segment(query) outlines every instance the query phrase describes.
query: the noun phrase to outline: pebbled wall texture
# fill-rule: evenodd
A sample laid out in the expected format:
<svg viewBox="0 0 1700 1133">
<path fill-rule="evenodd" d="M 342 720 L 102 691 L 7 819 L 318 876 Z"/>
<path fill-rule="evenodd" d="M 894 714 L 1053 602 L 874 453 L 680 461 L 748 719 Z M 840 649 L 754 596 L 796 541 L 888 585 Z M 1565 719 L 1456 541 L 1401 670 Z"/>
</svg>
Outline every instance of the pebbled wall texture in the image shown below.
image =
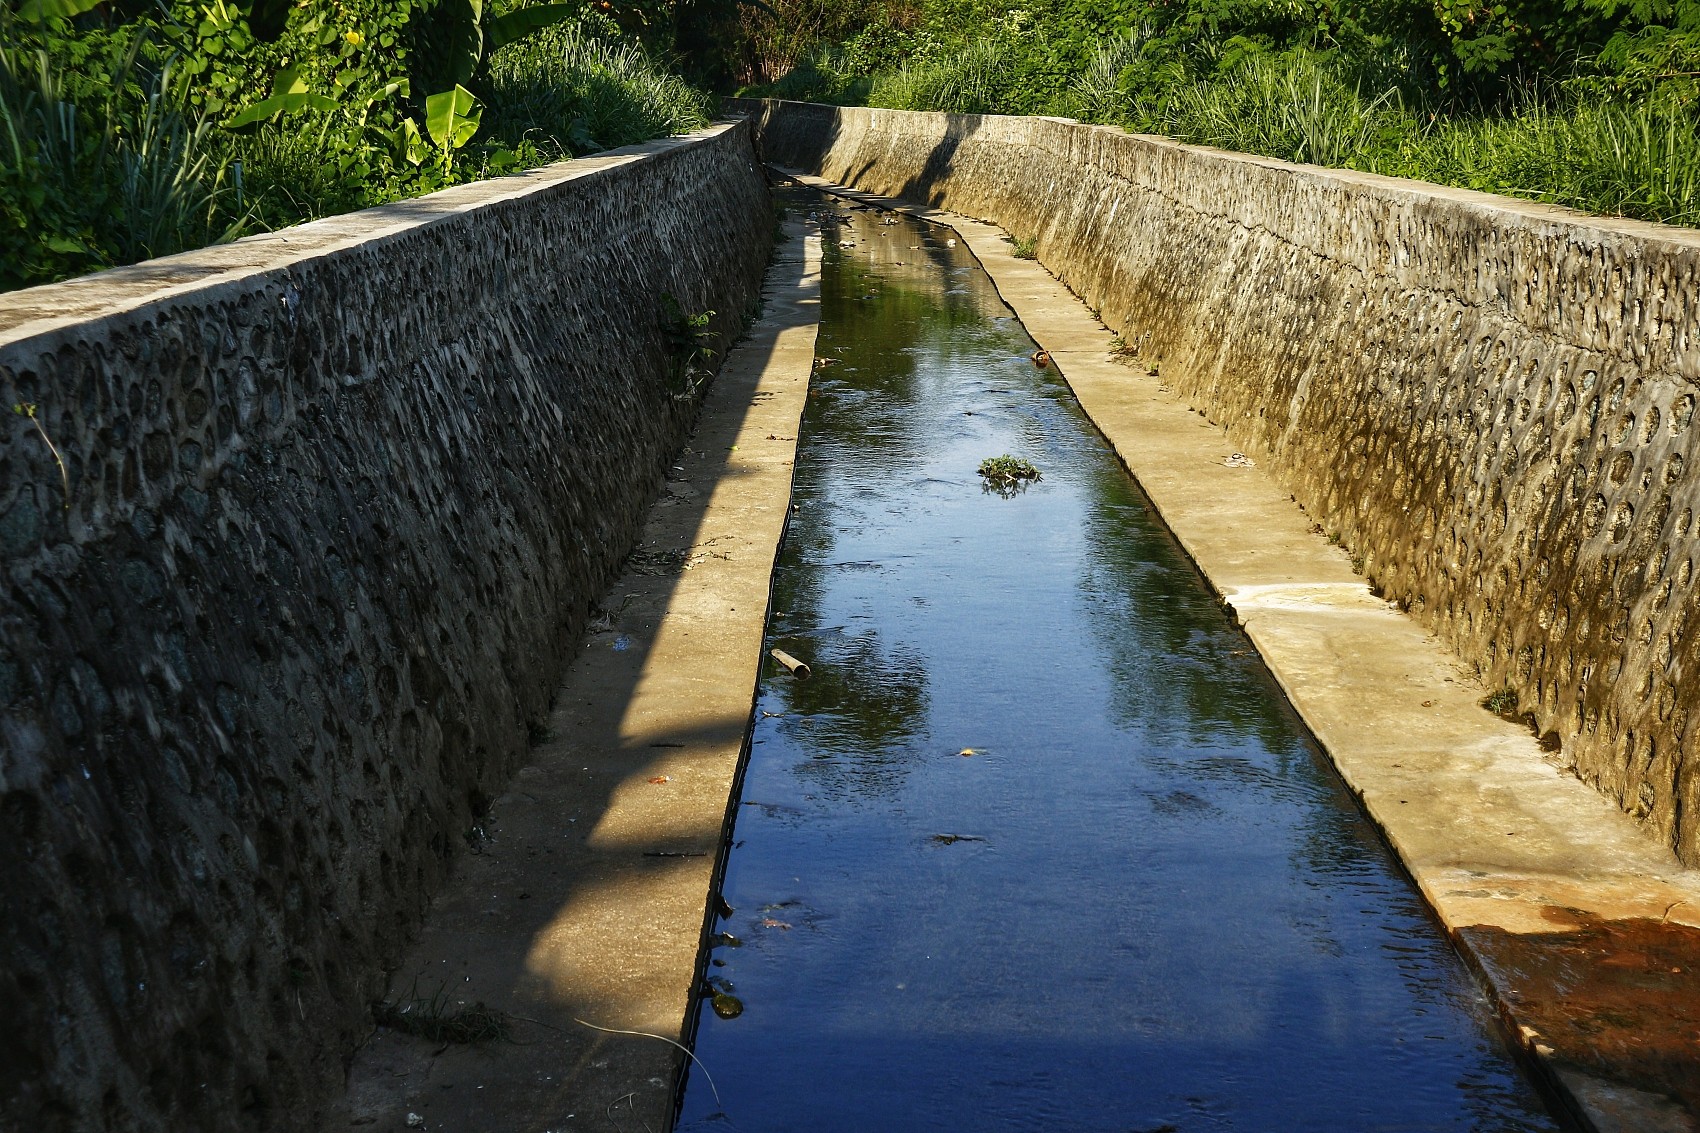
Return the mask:
<svg viewBox="0 0 1700 1133">
<path fill-rule="evenodd" d="M 1379 591 L 1416 614 L 1494 687 L 1506 686 L 1566 764 L 1665 840 L 1688 865 L 1700 865 L 1700 535 L 1700 460 L 1693 414 L 1700 373 L 1700 231 L 1611 219 L 1410 181 L 1302 166 L 1053 119 L 963 116 L 734 100 L 755 122 L 764 159 L 883 195 L 902 196 L 998 224 L 1017 238 L 1037 238 L 1038 256 L 1181 395 L 1274 469 L 1310 514 L 1354 551 Z"/>
<path fill-rule="evenodd" d="M 0 298 L 0 396 L 35 413 L 0 416 L 0 1130 L 304 1130 L 369 1028 L 369 1008 L 475 817 L 523 759 L 588 609 L 636 537 L 640 517 L 694 416 L 695 398 L 677 395 L 678 349 L 664 295 L 688 313 L 714 309 L 723 345 L 757 301 L 774 222 L 747 124 L 736 124 Z"/>
</svg>

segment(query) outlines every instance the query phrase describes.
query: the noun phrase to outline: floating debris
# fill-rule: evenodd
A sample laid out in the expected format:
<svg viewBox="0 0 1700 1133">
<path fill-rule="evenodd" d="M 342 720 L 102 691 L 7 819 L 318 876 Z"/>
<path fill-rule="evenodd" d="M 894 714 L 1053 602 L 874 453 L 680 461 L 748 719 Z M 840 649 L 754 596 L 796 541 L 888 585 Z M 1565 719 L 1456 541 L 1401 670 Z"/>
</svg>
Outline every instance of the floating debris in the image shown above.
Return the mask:
<svg viewBox="0 0 1700 1133">
<path fill-rule="evenodd" d="M 1042 478 L 1038 469 L 1028 461 L 1005 454 L 983 460 L 979 466 L 978 473 L 985 481 L 984 488 L 1007 498 L 1025 489 L 1029 484 Z"/>
<path fill-rule="evenodd" d="M 1045 369 L 1049 367 L 1051 363 L 1051 357 L 1048 351 L 1042 349 L 1036 351 L 1030 355 L 1030 359 L 1034 365 L 1040 369 Z"/>
<path fill-rule="evenodd" d="M 811 671 L 808 665 L 778 648 L 770 649 L 770 655 L 787 669 L 795 679 L 801 681 L 809 678 Z"/>
</svg>

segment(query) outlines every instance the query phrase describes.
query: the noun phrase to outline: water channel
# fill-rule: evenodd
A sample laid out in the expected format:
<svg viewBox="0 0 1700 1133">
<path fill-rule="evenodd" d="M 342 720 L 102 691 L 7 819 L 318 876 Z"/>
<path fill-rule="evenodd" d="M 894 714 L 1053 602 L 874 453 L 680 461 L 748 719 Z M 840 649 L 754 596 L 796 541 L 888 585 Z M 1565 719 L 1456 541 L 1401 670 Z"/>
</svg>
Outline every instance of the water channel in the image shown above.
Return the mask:
<svg viewBox="0 0 1700 1133">
<path fill-rule="evenodd" d="M 743 1011 L 723 1019 L 703 1000 L 694 1050 L 711 1076 L 690 1072 L 680 1130 L 1276 1131 L 1556 1130 L 1507 1049 L 1478 988 L 1263 669 L 1056 375 L 1028 360 L 1035 347 L 971 256 L 942 230 L 788 189 L 787 204 L 828 219 L 817 374 L 801 432 L 792 521 L 776 580 L 769 642 L 809 662 L 814 676 L 800 683 L 772 664 L 765 676 L 725 881 L 727 940 L 713 950 L 708 975 Z M 1043 479 L 1010 497 L 982 490 L 980 460 L 1008 453 L 1033 462 Z"/>
</svg>

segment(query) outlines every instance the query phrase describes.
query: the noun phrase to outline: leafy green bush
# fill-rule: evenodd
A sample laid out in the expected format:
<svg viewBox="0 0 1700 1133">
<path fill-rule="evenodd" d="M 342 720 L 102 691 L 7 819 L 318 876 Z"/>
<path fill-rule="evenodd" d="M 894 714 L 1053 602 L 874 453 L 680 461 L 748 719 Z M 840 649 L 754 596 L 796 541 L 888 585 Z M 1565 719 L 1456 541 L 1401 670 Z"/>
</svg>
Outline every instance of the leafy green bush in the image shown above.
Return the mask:
<svg viewBox="0 0 1700 1133">
<path fill-rule="evenodd" d="M 140 35 L 80 55 L 80 69 L 18 35 L 0 17 L 0 290 L 168 253 L 239 235 L 244 228 L 240 172 L 203 113 L 175 108 L 170 95 L 176 75 L 169 65 L 150 71 L 137 64 L 144 41 Z M 72 101 L 79 86 L 86 97 Z"/>
<path fill-rule="evenodd" d="M 565 5 L 503 0 L 488 9 L 478 0 L 175 0 L 133 18 L 81 0 L 0 0 L 0 290 L 40 283 L 421 193 L 489 174 L 698 127 L 707 121 L 707 98 L 655 65 L 609 21 Z"/>
</svg>

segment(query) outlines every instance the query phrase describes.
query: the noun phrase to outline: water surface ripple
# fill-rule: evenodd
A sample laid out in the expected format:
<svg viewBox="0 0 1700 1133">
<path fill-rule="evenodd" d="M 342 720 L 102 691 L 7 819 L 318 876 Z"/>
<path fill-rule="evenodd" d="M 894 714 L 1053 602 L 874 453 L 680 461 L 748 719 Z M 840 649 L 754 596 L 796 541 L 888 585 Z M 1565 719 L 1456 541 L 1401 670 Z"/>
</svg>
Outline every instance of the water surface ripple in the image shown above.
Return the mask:
<svg viewBox="0 0 1700 1133">
<path fill-rule="evenodd" d="M 766 673 L 723 894 L 733 908 L 707 974 L 745 1009 L 724 1020 L 703 1004 L 695 1046 L 722 1098 L 693 1070 L 678 1127 L 685 1130 L 1274 1131 L 1552 1130 L 1556 1127 L 1502 1045 L 1487 1005 L 1405 878 L 1284 703 L 1241 633 L 1228 621 L 1054 372 L 1028 361 L 1035 347 L 971 257 L 943 232 L 791 191 L 788 205 L 829 215 L 818 373 L 805 416 L 791 525 L 778 573 L 769 642 L 809 662 L 814 678 L 798 684 L 775 665 Z M 1044 479 L 1009 499 L 982 490 L 977 464 L 1005 452 L 1034 462 Z"/>
</svg>

